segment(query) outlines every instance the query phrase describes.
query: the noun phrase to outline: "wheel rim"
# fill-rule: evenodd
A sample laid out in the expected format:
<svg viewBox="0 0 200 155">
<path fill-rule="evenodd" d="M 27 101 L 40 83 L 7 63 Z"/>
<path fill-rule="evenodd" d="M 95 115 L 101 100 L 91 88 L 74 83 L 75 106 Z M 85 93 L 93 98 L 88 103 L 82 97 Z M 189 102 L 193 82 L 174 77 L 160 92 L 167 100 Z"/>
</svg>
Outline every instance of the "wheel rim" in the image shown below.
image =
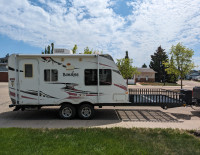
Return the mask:
<svg viewBox="0 0 200 155">
<path fill-rule="evenodd" d="M 67 118 L 72 116 L 72 109 L 68 107 L 64 108 L 62 111 L 62 115 Z"/>
<path fill-rule="evenodd" d="M 86 117 L 90 117 L 91 115 L 91 109 L 88 107 L 84 107 L 81 111 L 82 116 Z"/>
</svg>

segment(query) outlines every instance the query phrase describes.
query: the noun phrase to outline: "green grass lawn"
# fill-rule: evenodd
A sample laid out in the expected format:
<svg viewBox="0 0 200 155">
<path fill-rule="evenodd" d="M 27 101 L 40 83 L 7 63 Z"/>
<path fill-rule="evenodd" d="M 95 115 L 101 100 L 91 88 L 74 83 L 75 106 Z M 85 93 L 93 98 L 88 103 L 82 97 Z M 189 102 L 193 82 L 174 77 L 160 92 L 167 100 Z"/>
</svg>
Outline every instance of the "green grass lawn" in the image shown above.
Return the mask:
<svg viewBox="0 0 200 155">
<path fill-rule="evenodd" d="M 185 154 L 200 154 L 200 139 L 192 135 L 185 131 L 176 130 L 168 129 L 149 129 L 135 128 L 131 129 L 119 128 L 103 129 L 97 128 L 75 129 L 32 129 L 10 128 L 0 128 L 0 154 L 4 155 L 5 154 L 38 154 L 53 154 L 51 155 L 60 154 L 81 154 L 79 155 L 88 154 L 112 154 L 116 155 L 121 154 Z"/>
<path fill-rule="evenodd" d="M 146 85 L 159 86 L 164 86 L 164 83 L 154 82 L 138 82 L 142 85 Z M 165 83 L 165 86 L 182 86 L 176 83 Z"/>
</svg>

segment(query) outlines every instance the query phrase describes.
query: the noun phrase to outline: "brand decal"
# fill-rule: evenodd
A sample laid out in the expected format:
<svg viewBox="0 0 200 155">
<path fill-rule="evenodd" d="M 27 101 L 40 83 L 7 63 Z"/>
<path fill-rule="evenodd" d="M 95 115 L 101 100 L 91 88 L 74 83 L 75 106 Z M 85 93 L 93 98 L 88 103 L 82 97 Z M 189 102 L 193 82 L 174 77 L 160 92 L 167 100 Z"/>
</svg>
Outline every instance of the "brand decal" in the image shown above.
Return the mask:
<svg viewBox="0 0 200 155">
<path fill-rule="evenodd" d="M 66 66 L 66 70 L 74 70 L 75 68 L 76 67 L 70 64 L 72 63 L 67 63 Z"/>
<path fill-rule="evenodd" d="M 10 78 L 12 88 L 14 85 L 15 78 Z"/>
<path fill-rule="evenodd" d="M 63 73 L 63 77 L 68 76 L 76 77 L 79 76 L 79 73 L 75 73 L 74 71 L 70 73 Z"/>
</svg>

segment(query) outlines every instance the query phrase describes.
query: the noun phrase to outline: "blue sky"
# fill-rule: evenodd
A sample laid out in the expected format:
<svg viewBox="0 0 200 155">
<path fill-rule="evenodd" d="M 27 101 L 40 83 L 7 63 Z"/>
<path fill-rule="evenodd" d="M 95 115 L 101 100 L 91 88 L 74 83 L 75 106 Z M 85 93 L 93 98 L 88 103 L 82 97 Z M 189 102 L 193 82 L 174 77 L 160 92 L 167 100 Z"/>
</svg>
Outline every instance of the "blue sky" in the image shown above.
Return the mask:
<svg viewBox="0 0 200 155">
<path fill-rule="evenodd" d="M 78 52 L 82 52 L 86 46 L 92 49 L 101 51 L 112 55 L 115 59 L 124 57 L 126 49 L 129 51 L 129 55 L 133 60 L 133 65 L 139 67 L 144 63 L 149 64 L 151 55 L 155 52 L 156 48 L 161 45 L 168 54 L 171 46 L 181 42 L 187 47 L 193 49 L 195 53 L 193 57 L 195 64 L 199 66 L 195 69 L 200 69 L 200 1 L 198 0 L 142 0 L 135 0 L 131 1 L 127 0 L 56 0 L 1 0 L 0 5 L 0 57 L 4 56 L 8 53 L 22 53 L 39 54 L 49 43 L 54 42 L 56 48 L 63 48 L 72 49 L 75 43 L 78 45 Z"/>
</svg>

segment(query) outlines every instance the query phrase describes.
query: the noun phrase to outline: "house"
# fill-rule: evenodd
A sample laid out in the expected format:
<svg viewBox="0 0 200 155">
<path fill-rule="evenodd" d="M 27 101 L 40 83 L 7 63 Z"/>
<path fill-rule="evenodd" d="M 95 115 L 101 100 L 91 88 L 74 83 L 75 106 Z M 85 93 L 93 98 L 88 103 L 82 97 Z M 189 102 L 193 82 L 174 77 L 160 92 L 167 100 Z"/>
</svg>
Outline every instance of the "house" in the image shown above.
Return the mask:
<svg viewBox="0 0 200 155">
<path fill-rule="evenodd" d="M 2 58 L 0 58 L 0 82 L 8 82 L 8 69 L 6 68 L 8 60 L 8 54 L 6 57 Z"/>
<path fill-rule="evenodd" d="M 7 63 L 0 63 L 0 82 L 8 82 L 8 69 L 6 67 Z"/>
<path fill-rule="evenodd" d="M 137 71 L 140 73 L 134 76 L 135 77 L 135 81 L 138 82 L 155 82 L 155 73 L 156 73 L 153 69 L 149 68 L 137 68 Z"/>
</svg>

